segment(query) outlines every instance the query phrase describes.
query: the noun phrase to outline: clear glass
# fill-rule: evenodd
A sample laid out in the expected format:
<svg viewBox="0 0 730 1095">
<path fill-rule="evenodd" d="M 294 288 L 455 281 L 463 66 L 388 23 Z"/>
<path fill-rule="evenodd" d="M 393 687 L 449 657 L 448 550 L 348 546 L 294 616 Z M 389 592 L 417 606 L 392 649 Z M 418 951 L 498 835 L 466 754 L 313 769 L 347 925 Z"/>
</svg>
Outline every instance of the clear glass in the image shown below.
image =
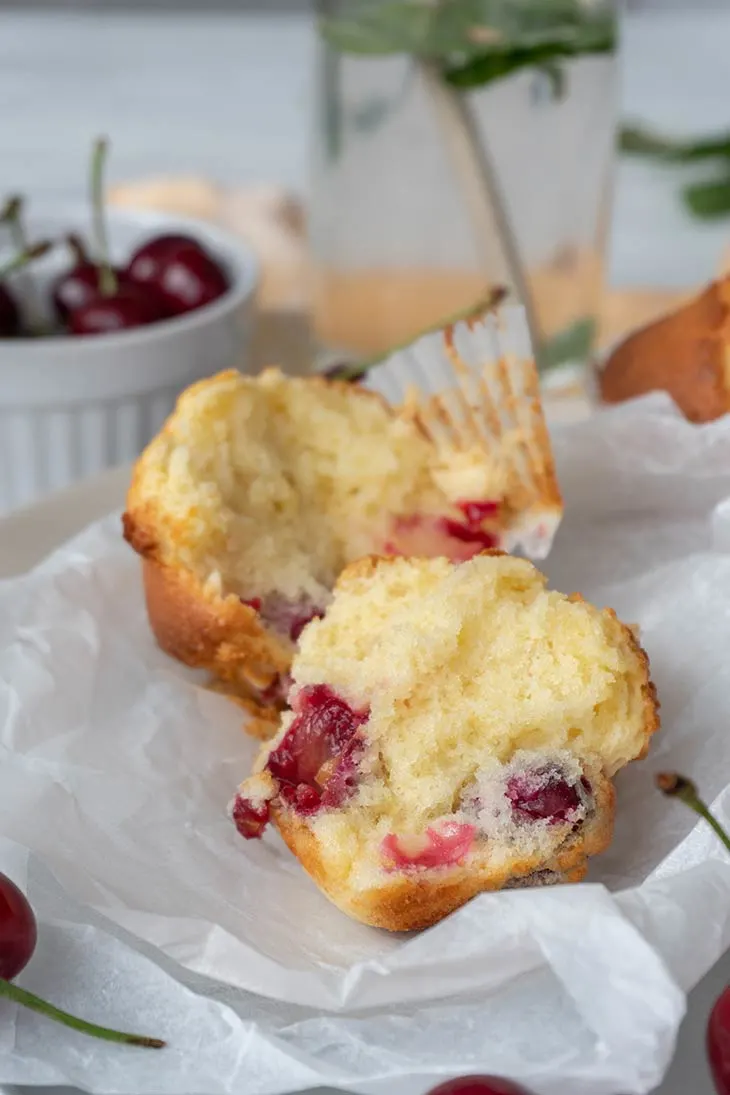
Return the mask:
<svg viewBox="0 0 730 1095">
<path fill-rule="evenodd" d="M 375 356 L 484 298 L 496 286 L 504 286 L 531 300 L 533 324 L 546 363 L 583 359 L 590 353 L 601 295 L 604 254 L 609 217 L 616 116 L 616 57 L 613 53 L 589 55 L 561 62 L 561 87 L 545 70 L 525 69 L 466 93 L 478 141 L 487 154 L 495 185 L 490 196 L 479 193 L 462 132 L 448 120 L 455 101 L 439 95 L 425 66 L 404 55 L 367 57 L 335 51 L 321 42 L 315 168 L 310 227 L 315 276 L 313 320 L 319 346 L 360 357 Z M 517 251 L 523 285 L 510 262 L 510 245 Z M 505 217 L 511 238 L 505 241 Z"/>
</svg>

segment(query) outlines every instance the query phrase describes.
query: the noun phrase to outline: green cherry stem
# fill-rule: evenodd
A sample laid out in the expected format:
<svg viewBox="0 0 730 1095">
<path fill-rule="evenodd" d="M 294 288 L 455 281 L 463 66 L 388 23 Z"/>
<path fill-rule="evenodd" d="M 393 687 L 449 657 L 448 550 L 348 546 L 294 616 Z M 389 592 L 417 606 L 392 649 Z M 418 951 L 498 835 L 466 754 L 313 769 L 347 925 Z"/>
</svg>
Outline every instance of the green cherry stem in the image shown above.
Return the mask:
<svg viewBox="0 0 730 1095">
<path fill-rule="evenodd" d="M 22 269 L 35 259 L 40 257 L 48 252 L 51 248 L 52 244 L 48 241 L 42 241 L 29 247 L 15 255 L 14 257 L 0 267 L 0 278 L 3 278 Z"/>
<path fill-rule="evenodd" d="M 22 221 L 23 198 L 18 195 L 14 195 L 7 199 L 0 213 L 0 222 L 8 225 L 13 244 L 17 251 L 22 252 L 27 251 L 28 243 Z"/>
<path fill-rule="evenodd" d="M 730 851 L 730 838 L 724 828 L 713 815 L 698 793 L 695 784 L 687 778 L 677 773 L 659 773 L 655 778 L 656 785 L 662 793 L 668 797 L 677 798 L 708 823 L 720 839 L 726 848 Z"/>
<path fill-rule="evenodd" d="M 92 151 L 90 189 L 90 194 L 94 227 L 94 235 L 99 271 L 99 288 L 102 295 L 107 296 L 113 295 L 117 291 L 118 285 L 117 278 L 110 261 L 107 230 L 104 206 L 104 170 L 108 148 L 108 141 L 104 138 L 96 138 Z"/>
<path fill-rule="evenodd" d="M 24 225 L 23 216 L 24 199 L 19 195 L 11 195 L 0 211 L 0 224 L 6 224 L 9 228 L 11 239 L 21 261 L 13 270 L 22 269 L 31 258 L 39 257 L 50 249 L 50 244 L 43 244 L 43 249 L 32 255 L 34 248 L 30 245 Z M 25 287 L 27 325 L 32 334 L 46 334 L 46 325 L 43 320 L 43 310 L 37 285 L 30 278 Z"/>
<path fill-rule="evenodd" d="M 35 995 L 0 977 L 0 997 L 6 998 L 86 1035 L 112 1042 L 157 1049 L 164 1047 L 166 1043 L 161 1040 L 140 1035 L 120 1032 L 93 1024 L 78 1018 L 52 1005 Z"/>
</svg>

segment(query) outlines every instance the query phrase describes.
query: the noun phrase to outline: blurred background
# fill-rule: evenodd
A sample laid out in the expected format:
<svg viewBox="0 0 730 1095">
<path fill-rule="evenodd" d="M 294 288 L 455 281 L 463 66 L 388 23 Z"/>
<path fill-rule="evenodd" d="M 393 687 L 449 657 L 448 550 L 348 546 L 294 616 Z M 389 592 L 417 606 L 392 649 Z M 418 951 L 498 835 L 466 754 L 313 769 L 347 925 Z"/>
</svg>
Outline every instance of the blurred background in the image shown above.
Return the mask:
<svg viewBox="0 0 730 1095">
<path fill-rule="evenodd" d="M 259 257 L 259 281 L 255 314 L 247 312 L 244 336 L 232 358 L 249 370 L 275 361 L 291 371 L 307 372 L 332 360 L 371 360 L 439 320 L 474 305 L 496 286 L 507 286 L 529 305 L 532 331 L 549 386 L 573 390 L 577 376 L 624 333 L 681 302 L 724 269 L 730 238 L 730 119 L 725 76 L 730 45 L 730 2 L 689 0 L 567 0 L 510 0 L 523 14 L 486 26 L 477 1 L 321 0 L 319 4 L 280 0 L 0 0 L 0 157 L 4 195 L 22 194 L 33 229 L 33 211 L 86 206 L 91 141 L 102 133 L 111 140 L 105 179 L 112 251 L 120 247 L 114 217 L 139 209 L 214 227 Z M 33 400 L 33 426 L 24 425 L 19 361 L 42 356 L 45 370 L 60 360 L 56 340 L 0 342 L 0 512 L 134 454 L 158 423 L 179 385 L 221 363 L 201 350 L 183 378 L 160 380 L 157 404 L 134 410 L 135 393 L 115 388 L 114 400 L 128 400 L 129 428 L 99 420 L 90 428 L 61 402 Z M 34 471 L 17 471 L 50 430 L 74 437 L 85 428 L 96 430 L 95 455 L 33 456 Z M 426 55 L 399 8 L 449 10 Z M 42 416 L 50 409 L 57 415 L 52 428 Z"/>
</svg>

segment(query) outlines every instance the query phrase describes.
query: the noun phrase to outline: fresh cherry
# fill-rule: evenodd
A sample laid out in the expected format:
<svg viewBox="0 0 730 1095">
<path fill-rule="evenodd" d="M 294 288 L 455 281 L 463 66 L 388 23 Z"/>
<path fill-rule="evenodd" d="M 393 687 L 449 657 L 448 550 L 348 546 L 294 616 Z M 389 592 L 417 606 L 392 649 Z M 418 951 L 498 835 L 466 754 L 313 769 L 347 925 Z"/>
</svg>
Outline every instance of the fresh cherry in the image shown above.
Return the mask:
<svg viewBox="0 0 730 1095">
<path fill-rule="evenodd" d="M 446 1082 L 430 1090 L 426 1095 L 531 1095 L 526 1089 L 512 1081 L 493 1076 L 486 1076 L 476 1075 L 456 1078 Z"/>
<path fill-rule="evenodd" d="M 65 323 L 71 311 L 86 305 L 98 297 L 101 292 L 101 272 L 99 266 L 90 259 L 80 238 L 73 233 L 66 238 L 73 258 L 73 265 L 55 279 L 50 290 L 55 311 L 59 319 Z M 114 274 L 119 278 L 121 271 L 114 267 Z"/>
<path fill-rule="evenodd" d="M 203 250 L 197 241 L 191 236 L 179 233 L 175 234 L 171 233 L 153 237 L 144 243 L 134 251 L 128 262 L 127 269 L 132 280 L 141 284 L 154 284 L 158 282 L 163 266 L 173 253 L 181 249 L 192 248 Z"/>
<path fill-rule="evenodd" d="M 84 304 L 72 310 L 68 316 L 68 330 L 72 335 L 93 335 L 104 334 L 138 327 L 152 323 L 164 318 L 154 297 L 150 296 L 143 288 L 130 283 L 120 283 L 115 291 L 107 295 L 96 294 Z"/>
<path fill-rule="evenodd" d="M 709 1018 L 706 1033 L 706 1050 L 715 1087 L 718 1095 L 730 1095 L 730 985 L 723 990 L 715 1004 Z M 726 849 L 730 852 L 730 837 L 699 795 L 693 781 L 679 774 L 663 772 L 655 777 L 657 787 L 668 797 L 677 798 L 708 823 L 723 843 Z"/>
<path fill-rule="evenodd" d="M 23 970 L 29 961 L 35 949 L 37 938 L 37 927 L 35 917 L 28 900 L 19 888 L 5 875 L 0 875 L 0 977 L 6 980 L 11 980 Z"/>
<path fill-rule="evenodd" d="M 13 296 L 7 287 L 0 281 L 0 337 L 14 337 L 22 333 L 22 325 L 20 311 Z M 36 258 L 41 256 L 49 250 L 51 246 L 49 242 L 43 241 L 21 251 L 10 260 L 0 267 L 0 279 L 25 267 Z"/>
<path fill-rule="evenodd" d="M 23 214 L 24 199 L 18 195 L 12 195 L 5 203 L 0 213 L 0 223 L 8 227 L 15 251 L 19 269 L 26 265 L 34 256 L 43 254 L 50 249 L 50 243 L 32 245 L 26 231 Z M 38 286 L 32 279 L 28 279 L 23 289 L 26 334 L 46 334 L 46 325 L 43 319 L 43 310 Z M 11 337 L 24 333 L 21 315 L 14 298 L 2 287 L 4 296 L 10 295 L 10 307 L 6 298 L 0 302 L 0 337 Z"/>
<path fill-rule="evenodd" d="M 61 283 L 60 304 L 66 308 L 66 319 L 69 332 L 74 335 L 100 335 L 143 326 L 164 318 L 166 310 L 155 290 L 131 283 L 124 272 L 118 272 L 110 263 L 103 199 L 103 172 L 108 144 L 103 140 L 96 140 L 93 149 L 91 171 L 91 189 L 98 262 L 90 265 L 82 248 L 77 254 L 77 262 L 71 273 L 72 277 Z M 79 303 L 73 305 L 74 292 L 79 297 Z"/>
<path fill-rule="evenodd" d="M 220 266 L 208 255 L 197 247 L 188 247 L 174 251 L 164 265 L 156 287 L 173 315 L 182 314 L 207 305 L 222 296 L 228 290 L 228 281 Z"/>
<path fill-rule="evenodd" d="M 708 1022 L 706 1036 L 706 1045 L 710 1068 L 715 1086 L 718 1095 L 730 1095 L 730 986 L 721 993 L 712 1010 Z"/>
<path fill-rule="evenodd" d="M 84 1034 L 108 1041 L 152 1048 L 161 1048 L 165 1045 L 164 1041 L 143 1036 L 119 1032 L 92 1024 L 69 1014 L 49 1004 L 39 997 L 13 984 L 12 980 L 25 968 L 34 951 L 37 939 L 37 926 L 35 916 L 28 900 L 19 888 L 4 874 L 0 873 L 0 998 L 6 998 Z"/>
<path fill-rule="evenodd" d="M 228 288 L 228 281 L 225 274 L 217 262 L 196 240 L 180 235 L 159 236 L 141 247 L 132 257 L 127 268 L 128 277 L 137 283 L 151 288 L 157 292 L 171 315 L 178 315 L 197 309 L 219 298 Z"/>
<path fill-rule="evenodd" d="M 21 329 L 20 313 L 13 297 L 9 291 L 4 285 L 0 284 L 0 337 L 5 338 L 13 337 L 19 334 Z"/>
</svg>

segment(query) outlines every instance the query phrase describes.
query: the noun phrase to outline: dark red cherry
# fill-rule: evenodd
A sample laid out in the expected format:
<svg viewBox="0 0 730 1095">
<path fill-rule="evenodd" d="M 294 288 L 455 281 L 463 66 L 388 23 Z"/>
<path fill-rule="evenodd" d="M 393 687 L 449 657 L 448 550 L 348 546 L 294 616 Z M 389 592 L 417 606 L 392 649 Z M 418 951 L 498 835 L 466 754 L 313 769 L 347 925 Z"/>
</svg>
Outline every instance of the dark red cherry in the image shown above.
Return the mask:
<svg viewBox="0 0 730 1095">
<path fill-rule="evenodd" d="M 136 282 L 145 283 L 156 282 L 159 278 L 163 262 L 167 260 L 173 252 L 180 249 L 193 248 L 204 250 L 198 242 L 191 236 L 179 233 L 171 233 L 156 236 L 148 240 L 135 250 L 128 262 L 127 269 L 131 278 Z"/>
<path fill-rule="evenodd" d="M 7 338 L 16 336 L 20 333 L 21 327 L 20 313 L 13 297 L 10 292 L 4 285 L 0 284 L 0 337 Z"/>
<path fill-rule="evenodd" d="M 448 1081 L 430 1090 L 427 1095 L 530 1095 L 526 1088 L 509 1080 L 491 1076 L 477 1076 L 461 1077 Z"/>
<path fill-rule="evenodd" d="M 163 318 L 157 299 L 142 287 L 127 283 L 121 283 L 115 292 L 109 295 L 96 295 L 85 304 L 70 312 L 68 319 L 68 331 L 75 336 L 99 335 L 135 328 L 153 323 Z"/>
<path fill-rule="evenodd" d="M 37 927 L 35 917 L 27 898 L 7 876 L 0 874 L 0 977 L 10 980 L 17 976 L 26 966 L 34 951 L 37 938 Z"/>
<path fill-rule="evenodd" d="M 182 314 L 208 304 L 223 294 L 228 288 L 227 278 L 219 265 L 200 243 L 191 237 L 179 234 L 157 236 L 141 246 L 133 255 L 127 267 L 128 276 L 137 283 L 154 287 L 165 300 L 170 314 Z"/>
<path fill-rule="evenodd" d="M 155 284 L 172 315 L 183 314 L 209 304 L 224 294 L 228 288 L 228 281 L 220 266 L 208 255 L 197 246 L 177 249 L 170 252 L 166 261 L 163 262 L 160 275 Z"/>
<path fill-rule="evenodd" d="M 709 1017 L 706 1038 L 706 1044 L 710 1067 L 715 1087 L 718 1095 L 730 1095 L 730 988 L 726 987 L 718 998 Z"/>
<path fill-rule="evenodd" d="M 92 303 L 100 296 L 100 271 L 96 265 L 88 261 L 74 266 L 57 278 L 52 287 L 52 299 L 55 311 L 61 321 L 67 322 L 71 313 Z M 123 281 L 123 271 L 114 267 L 114 272 L 122 285 Z"/>
<path fill-rule="evenodd" d="M 363 746 L 356 733 L 369 717 L 369 711 L 356 711 L 325 684 L 304 687 L 293 697 L 292 706 L 296 716 L 282 740 L 269 756 L 266 767 L 277 780 L 279 798 L 302 816 L 311 816 L 323 808 L 337 808 L 356 790 L 358 768 Z M 233 803 L 232 818 L 242 836 L 249 839 L 261 836 L 269 817 L 269 804 L 262 807 L 239 795 Z"/>
<path fill-rule="evenodd" d="M 578 785 L 569 783 L 562 772 L 549 765 L 542 768 L 526 771 L 510 778 L 507 784 L 506 794 L 513 807 L 514 812 L 525 820 L 546 820 L 552 824 L 573 820 L 576 812 L 582 801 Z M 584 792 L 589 793 L 588 781 L 582 781 Z"/>
<path fill-rule="evenodd" d="M 246 839 L 257 839 L 262 835 L 269 820 L 270 811 L 269 802 L 255 803 L 239 794 L 234 801 L 231 813 L 232 819 L 239 833 Z"/>
</svg>

